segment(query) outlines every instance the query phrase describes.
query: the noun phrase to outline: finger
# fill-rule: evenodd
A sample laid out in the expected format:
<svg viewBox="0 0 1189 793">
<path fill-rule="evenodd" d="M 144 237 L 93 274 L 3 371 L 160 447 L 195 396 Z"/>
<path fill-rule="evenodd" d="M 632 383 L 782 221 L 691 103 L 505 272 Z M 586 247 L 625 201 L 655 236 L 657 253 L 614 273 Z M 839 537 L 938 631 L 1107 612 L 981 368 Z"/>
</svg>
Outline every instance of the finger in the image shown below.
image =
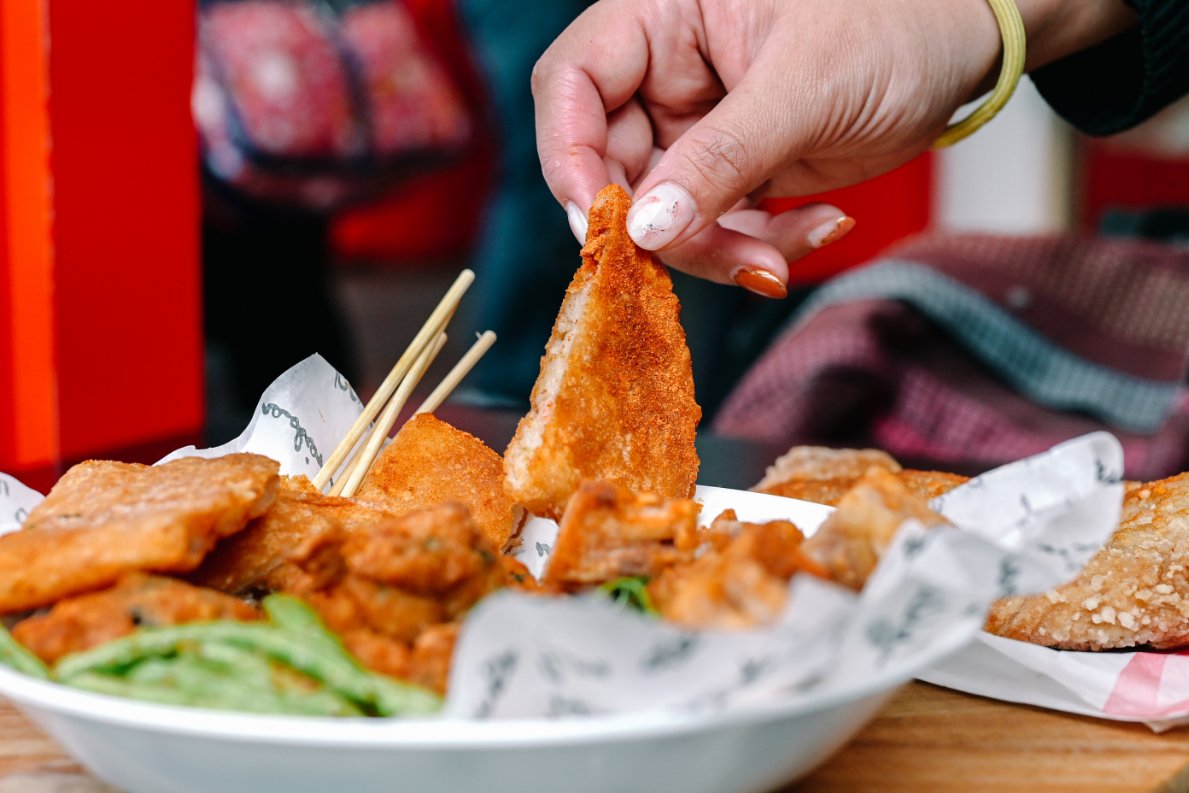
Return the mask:
<svg viewBox="0 0 1189 793">
<path fill-rule="evenodd" d="M 608 142 L 608 115 L 630 99 L 641 83 L 648 65 L 648 43 L 637 17 L 620 9 L 623 4 L 614 0 L 593 5 L 557 38 L 534 67 L 531 83 L 535 102 L 537 145 L 545 178 L 554 196 L 564 207 L 571 203 L 583 214 L 589 209 L 598 190 L 611 181 L 605 162 Z"/>
<path fill-rule="evenodd" d="M 683 242 L 710 225 L 740 199 L 797 159 L 810 140 L 805 114 L 790 113 L 789 108 L 814 106 L 805 94 L 804 81 L 768 78 L 763 62 L 757 62 L 747 76 L 708 113 L 672 144 L 652 172 L 640 183 L 636 202 L 628 217 L 628 231 L 640 247 L 656 251 Z"/>
<path fill-rule="evenodd" d="M 642 178 L 650 167 L 652 161 L 653 147 L 652 126 L 648 115 L 637 99 L 633 99 L 608 117 L 608 137 L 606 158 L 622 165 L 628 185 L 634 184 Z M 631 187 L 627 187 L 629 194 L 634 192 Z"/>
<path fill-rule="evenodd" d="M 788 210 L 775 215 L 759 209 L 745 209 L 733 210 L 723 215 L 718 222 L 720 226 L 758 239 L 771 245 L 779 251 L 787 262 L 794 261 L 845 236 L 855 225 L 855 220 L 838 208 L 828 204 L 816 203 Z"/>
<path fill-rule="evenodd" d="M 784 255 L 774 246 L 758 238 L 737 232 L 714 223 L 679 245 L 659 253 L 660 258 L 668 265 L 697 277 L 724 284 L 737 284 L 767 297 L 784 298 L 787 293 L 788 270 Z"/>
</svg>

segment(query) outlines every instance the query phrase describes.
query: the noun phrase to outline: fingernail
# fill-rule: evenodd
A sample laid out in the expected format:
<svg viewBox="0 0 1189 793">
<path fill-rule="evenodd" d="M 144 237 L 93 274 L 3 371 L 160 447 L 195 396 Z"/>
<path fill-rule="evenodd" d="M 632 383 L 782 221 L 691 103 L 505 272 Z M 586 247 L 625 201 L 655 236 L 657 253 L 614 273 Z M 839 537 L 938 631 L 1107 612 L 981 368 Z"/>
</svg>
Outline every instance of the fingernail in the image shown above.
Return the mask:
<svg viewBox="0 0 1189 793">
<path fill-rule="evenodd" d="M 586 214 L 581 211 L 575 203 L 571 202 L 567 202 L 565 209 L 568 221 L 572 232 L 580 244 L 585 244 L 588 228 L 588 220 Z"/>
<path fill-rule="evenodd" d="M 807 237 L 810 244 L 815 248 L 821 248 L 839 240 L 851 231 L 856 224 L 855 220 L 848 216 L 842 216 L 836 220 L 821 225 L 808 232 Z"/>
<path fill-rule="evenodd" d="M 639 247 L 649 250 L 660 249 L 678 236 L 692 221 L 696 213 L 694 200 L 684 188 L 672 183 L 662 183 L 635 202 L 628 215 L 627 224 L 628 233 Z"/>
<path fill-rule="evenodd" d="M 757 268 L 742 268 L 734 274 L 733 279 L 737 285 L 752 292 L 768 298 L 777 299 L 784 299 L 787 295 L 787 287 L 779 278 L 770 272 Z"/>
</svg>

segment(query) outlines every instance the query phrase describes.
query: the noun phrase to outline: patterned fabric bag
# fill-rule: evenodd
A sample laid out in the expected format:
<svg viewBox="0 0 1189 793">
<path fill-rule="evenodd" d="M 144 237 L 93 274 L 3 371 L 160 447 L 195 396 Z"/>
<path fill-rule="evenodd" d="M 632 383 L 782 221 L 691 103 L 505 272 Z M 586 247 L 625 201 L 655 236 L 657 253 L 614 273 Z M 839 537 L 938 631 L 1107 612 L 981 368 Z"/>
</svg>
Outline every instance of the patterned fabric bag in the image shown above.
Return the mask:
<svg viewBox="0 0 1189 793">
<path fill-rule="evenodd" d="M 408 9 L 396 0 L 203 0 L 199 7 L 197 72 L 192 101 L 205 167 L 217 182 L 253 199 L 289 208 L 324 211 L 370 196 L 413 172 L 437 163 L 463 149 L 474 127 L 461 90 Z"/>
</svg>

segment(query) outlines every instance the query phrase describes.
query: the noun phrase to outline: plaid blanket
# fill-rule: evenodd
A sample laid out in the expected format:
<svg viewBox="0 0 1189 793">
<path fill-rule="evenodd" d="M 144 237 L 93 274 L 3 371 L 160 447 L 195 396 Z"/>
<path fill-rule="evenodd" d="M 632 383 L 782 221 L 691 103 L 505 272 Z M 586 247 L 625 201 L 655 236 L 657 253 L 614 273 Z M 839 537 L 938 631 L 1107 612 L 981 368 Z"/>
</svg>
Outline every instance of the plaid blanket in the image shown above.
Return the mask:
<svg viewBox="0 0 1189 793">
<path fill-rule="evenodd" d="M 950 235 L 918 238 L 822 287 L 800 310 L 728 398 L 714 422 L 716 432 L 778 443 L 876 446 L 915 464 L 972 472 L 1035 453 L 1061 441 L 1095 429 L 1112 430 L 1124 444 L 1127 476 L 1152 480 L 1189 467 L 1189 393 L 1185 386 L 1189 354 L 1189 249 L 1144 242 L 1069 237 L 1009 238 L 981 235 Z"/>
</svg>

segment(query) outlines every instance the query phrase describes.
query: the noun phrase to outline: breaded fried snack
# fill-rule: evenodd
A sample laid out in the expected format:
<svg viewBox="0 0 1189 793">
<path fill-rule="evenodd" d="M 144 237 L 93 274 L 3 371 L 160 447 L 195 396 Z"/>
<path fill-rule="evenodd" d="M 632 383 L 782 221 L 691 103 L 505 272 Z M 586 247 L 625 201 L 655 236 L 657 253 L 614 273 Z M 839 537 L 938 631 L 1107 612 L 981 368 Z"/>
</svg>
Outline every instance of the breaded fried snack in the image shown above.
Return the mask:
<svg viewBox="0 0 1189 793">
<path fill-rule="evenodd" d="M 583 482 L 568 502 L 543 579 L 543 583 L 576 586 L 598 584 L 623 576 L 654 575 L 664 568 L 692 555 L 696 542 L 699 505 L 691 499 L 663 499 L 651 493 L 638 494 L 608 482 Z"/>
<path fill-rule="evenodd" d="M 927 500 L 942 494 L 969 480 L 965 477 L 947 472 L 903 469 L 899 462 L 883 451 L 875 449 L 838 449 L 814 446 L 795 446 L 773 463 L 767 470 L 764 478 L 751 490 L 760 492 L 832 506 L 836 506 L 845 493 L 855 486 L 869 469 L 876 468 L 893 473 L 909 492 Z"/>
<path fill-rule="evenodd" d="M 390 504 L 392 511 L 400 513 L 449 501 L 457 501 L 467 506 L 475 522 L 495 547 L 501 549 L 507 546 L 524 519 L 524 509 L 505 493 L 503 462 L 500 455 L 477 438 L 428 413 L 415 416 L 406 423 L 375 461 L 356 492 L 356 497 L 362 500 Z"/>
<path fill-rule="evenodd" d="M 13 628 L 13 636 L 49 665 L 66 655 L 86 650 L 132 633 L 139 627 L 156 627 L 222 619 L 253 620 L 260 617 L 258 610 L 238 599 L 213 590 L 194 586 L 168 577 L 133 573 L 121 579 L 114 587 L 61 600 L 49 612 L 24 619 Z"/>
<path fill-rule="evenodd" d="M 859 591 L 888 548 L 899 526 L 908 519 L 916 519 L 926 526 L 945 525 L 949 522 L 930 509 L 924 499 L 910 492 L 895 474 L 882 468 L 872 467 L 856 484 L 839 499 L 836 510 L 804 544 L 804 552 L 823 566 L 832 580 Z"/>
<path fill-rule="evenodd" d="M 559 519 L 569 497 L 584 480 L 608 480 L 637 492 L 651 492 L 665 498 L 690 498 L 693 494 L 699 463 L 693 440 L 702 411 L 695 401 L 690 355 L 679 319 L 679 305 L 666 269 L 649 253 L 638 248 L 627 234 L 625 223 L 631 200 L 621 188 L 613 185 L 601 190 L 592 208 L 582 264 L 569 287 L 552 332 L 532 394 L 530 411 L 521 421 L 504 457 L 508 493 L 535 514 Z"/>
<path fill-rule="evenodd" d="M 219 542 L 198 568 L 185 577 L 193 583 L 234 594 L 286 591 L 299 570 L 289 558 L 293 551 L 312 538 L 330 532 L 341 534 L 367 530 L 394 517 L 396 513 L 383 504 L 371 504 L 353 499 L 326 495 L 317 490 L 305 476 L 291 477 L 281 477 L 276 497 L 268 512 L 252 521 L 241 531 Z"/>
<path fill-rule="evenodd" d="M 1010 638 L 1070 650 L 1102 650 L 1146 646 L 1165 649 L 1189 644 L 1189 473 L 1150 483 L 1129 483 L 1125 491 L 1120 526 L 1073 580 L 1042 594 L 1004 598 L 993 604 L 986 625 L 987 631 Z"/>
<path fill-rule="evenodd" d="M 278 462 L 255 454 L 233 454 L 217 458 L 182 458 L 155 467 L 107 461 L 88 461 L 72 467 L 30 514 L 21 531 L 0 537 L 0 614 L 45 606 L 65 596 L 108 586 L 127 573 L 136 571 L 177 572 L 194 570 L 217 541 L 242 529 L 250 520 L 263 514 L 273 501 L 278 479 Z"/>
</svg>

